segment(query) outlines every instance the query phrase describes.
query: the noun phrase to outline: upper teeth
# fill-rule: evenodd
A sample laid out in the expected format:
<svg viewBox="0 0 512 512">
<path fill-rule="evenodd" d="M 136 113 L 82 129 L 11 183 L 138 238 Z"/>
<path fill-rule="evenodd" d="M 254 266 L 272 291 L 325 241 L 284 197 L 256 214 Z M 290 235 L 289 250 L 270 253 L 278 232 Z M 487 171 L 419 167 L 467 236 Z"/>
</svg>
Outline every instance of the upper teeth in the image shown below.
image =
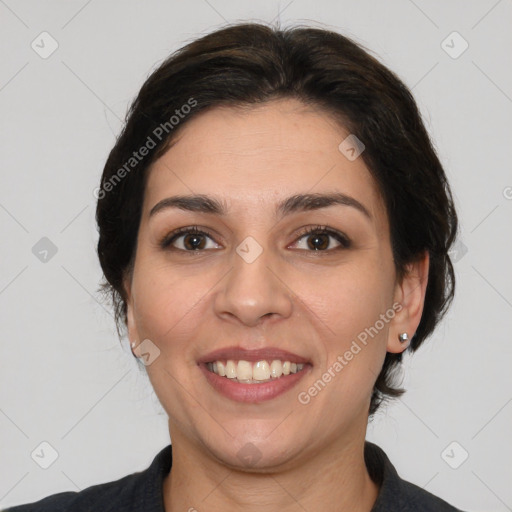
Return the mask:
<svg viewBox="0 0 512 512">
<path fill-rule="evenodd" d="M 232 379 L 236 379 L 240 381 L 263 381 L 297 372 L 303 369 L 304 364 L 291 363 L 290 361 L 273 360 L 270 364 L 267 360 L 262 360 L 254 363 L 243 360 L 236 361 L 232 360 L 228 360 L 225 362 L 219 360 L 214 362 L 207 363 L 208 369 L 218 375 Z"/>
</svg>

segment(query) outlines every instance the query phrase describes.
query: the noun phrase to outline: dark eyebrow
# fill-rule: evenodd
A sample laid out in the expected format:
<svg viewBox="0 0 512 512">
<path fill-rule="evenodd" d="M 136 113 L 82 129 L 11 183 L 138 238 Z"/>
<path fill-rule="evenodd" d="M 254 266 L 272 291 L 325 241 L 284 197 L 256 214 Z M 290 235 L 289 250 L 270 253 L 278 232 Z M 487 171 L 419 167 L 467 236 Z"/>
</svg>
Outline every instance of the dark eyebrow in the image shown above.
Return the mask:
<svg viewBox="0 0 512 512">
<path fill-rule="evenodd" d="M 277 205 L 276 211 L 276 215 L 284 216 L 294 212 L 313 210 L 324 208 L 334 205 L 340 205 L 352 207 L 364 214 L 370 220 L 372 220 L 372 216 L 366 207 L 354 198 L 342 193 L 337 192 L 328 194 L 315 193 L 305 194 L 298 194 L 288 197 Z M 149 216 L 151 217 L 158 212 L 168 208 L 177 208 L 182 210 L 189 211 L 214 214 L 222 216 L 227 214 L 228 210 L 226 204 L 217 199 L 204 195 L 200 194 L 198 195 L 182 195 L 166 198 L 157 203 L 150 211 Z"/>
<path fill-rule="evenodd" d="M 283 216 L 293 212 L 300 211 L 314 210 L 328 207 L 334 205 L 340 205 L 352 207 L 364 214 L 370 220 L 372 220 L 372 216 L 366 207 L 356 199 L 343 193 L 336 192 L 336 193 L 325 194 L 317 193 L 292 195 L 279 204 L 277 208 L 277 213 Z"/>
</svg>

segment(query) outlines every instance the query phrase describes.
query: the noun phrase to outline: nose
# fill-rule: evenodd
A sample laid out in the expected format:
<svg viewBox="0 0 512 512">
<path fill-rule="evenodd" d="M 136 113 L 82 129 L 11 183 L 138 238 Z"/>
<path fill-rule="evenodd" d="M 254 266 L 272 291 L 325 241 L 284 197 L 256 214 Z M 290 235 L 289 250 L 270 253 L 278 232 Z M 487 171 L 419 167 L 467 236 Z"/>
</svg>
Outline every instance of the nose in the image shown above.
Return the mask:
<svg viewBox="0 0 512 512">
<path fill-rule="evenodd" d="M 279 267 L 282 263 L 273 258 L 269 251 L 265 250 L 255 259 L 245 258 L 235 251 L 233 255 L 233 265 L 226 278 L 221 281 L 221 285 L 217 292 L 214 303 L 215 311 L 218 316 L 231 320 L 235 319 L 247 326 L 255 326 L 265 318 L 286 318 L 291 315 L 293 307 L 292 292 L 280 276 Z"/>
</svg>

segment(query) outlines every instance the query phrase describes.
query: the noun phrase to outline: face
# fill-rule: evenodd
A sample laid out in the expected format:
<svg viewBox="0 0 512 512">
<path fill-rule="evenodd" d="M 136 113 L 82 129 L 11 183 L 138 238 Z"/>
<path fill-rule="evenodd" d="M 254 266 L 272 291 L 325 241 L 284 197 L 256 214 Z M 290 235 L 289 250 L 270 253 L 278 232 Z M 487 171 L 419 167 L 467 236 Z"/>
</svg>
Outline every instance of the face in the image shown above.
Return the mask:
<svg viewBox="0 0 512 512">
<path fill-rule="evenodd" d="M 171 438 L 181 440 L 227 466 L 260 469 L 297 464 L 323 451 L 336 449 L 364 435 L 372 389 L 387 350 L 397 352 L 405 349 L 395 340 L 400 329 L 411 332 L 410 316 L 400 304 L 405 289 L 396 280 L 385 207 L 380 193 L 361 157 L 349 160 L 338 146 L 349 134 L 325 113 L 294 100 L 277 100 L 244 112 L 221 107 L 202 114 L 185 124 L 176 143 L 151 167 L 146 188 L 133 273 L 126 285 L 128 296 L 128 332 L 131 341 L 144 342 L 148 353 L 146 370 L 160 402 L 168 414 Z M 217 372 L 224 370 L 237 379 L 214 374 L 207 363 L 217 361 Z M 252 377 L 270 382 L 238 382 Z M 293 373 L 276 377 L 289 366 Z M 178 201 L 164 201 L 177 196 L 188 196 Z"/>
</svg>

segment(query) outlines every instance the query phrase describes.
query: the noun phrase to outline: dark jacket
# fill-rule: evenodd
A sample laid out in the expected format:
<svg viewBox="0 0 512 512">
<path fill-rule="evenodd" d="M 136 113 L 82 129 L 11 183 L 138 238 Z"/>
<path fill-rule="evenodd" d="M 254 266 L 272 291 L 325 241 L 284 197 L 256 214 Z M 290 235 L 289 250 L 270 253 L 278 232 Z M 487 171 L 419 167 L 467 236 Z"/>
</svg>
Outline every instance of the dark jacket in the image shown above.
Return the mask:
<svg viewBox="0 0 512 512">
<path fill-rule="evenodd" d="M 79 492 L 64 492 L 52 495 L 34 503 L 11 507 L 3 512 L 165 512 L 163 502 L 163 479 L 170 471 L 172 463 L 172 446 L 168 445 L 159 452 L 147 469 L 124 477 L 115 481 L 91 486 Z M 461 511 L 417 486 L 401 479 L 383 450 L 373 443 L 365 442 L 365 460 L 370 476 L 380 487 L 379 495 L 371 512 L 461 512 Z"/>
</svg>

